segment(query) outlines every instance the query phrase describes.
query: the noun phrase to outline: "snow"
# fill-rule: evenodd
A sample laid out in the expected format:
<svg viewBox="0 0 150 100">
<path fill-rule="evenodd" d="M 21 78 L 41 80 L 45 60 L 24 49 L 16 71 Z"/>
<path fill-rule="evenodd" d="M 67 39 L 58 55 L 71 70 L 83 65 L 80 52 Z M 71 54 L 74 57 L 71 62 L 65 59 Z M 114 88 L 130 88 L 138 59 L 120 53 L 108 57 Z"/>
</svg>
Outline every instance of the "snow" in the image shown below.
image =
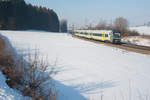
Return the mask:
<svg viewBox="0 0 150 100">
<path fill-rule="evenodd" d="M 150 26 L 140 26 L 136 27 L 132 27 L 129 29 L 134 30 L 138 32 L 142 35 L 142 34 L 149 35 L 150 35 Z"/>
<path fill-rule="evenodd" d="M 140 36 L 129 36 L 131 37 L 126 37 L 121 40 L 126 41 L 127 41 L 134 44 L 146 46 L 150 46 L 150 39 L 143 38 Z M 134 30 L 140 33 L 140 35 L 144 35 L 142 34 L 146 35 L 150 35 L 150 26 L 139 26 L 137 27 L 130 27 L 131 30 Z"/>
<path fill-rule="evenodd" d="M 16 50 L 18 54 L 22 53 L 22 52 L 26 53 L 30 48 L 31 52 L 38 50 L 42 56 L 48 56 L 49 63 L 58 63 L 56 68 L 60 71 L 57 75 L 53 77 L 56 82 L 56 87 L 59 92 L 59 100 L 144 100 L 149 99 L 150 93 L 149 94 L 150 85 L 149 87 L 150 81 L 150 56 L 127 51 L 120 49 L 112 47 L 108 47 L 102 44 L 98 44 L 78 39 L 74 38 L 67 34 L 58 33 L 40 32 L 15 31 L 14 31 L 1 31 L 2 35 L 6 36 L 12 44 L 12 45 Z"/>
<path fill-rule="evenodd" d="M 5 81 L 6 81 L 6 79 L 2 73 L 0 71 L 0 100 L 30 100 L 29 97 L 24 97 L 21 95 L 22 94 L 18 92 L 8 87 L 8 86 Z"/>
<path fill-rule="evenodd" d="M 146 46 L 150 46 L 150 39 L 143 38 L 140 36 L 131 36 L 129 37 L 125 37 L 121 40 L 124 42 L 126 42 L 138 45 Z"/>
</svg>

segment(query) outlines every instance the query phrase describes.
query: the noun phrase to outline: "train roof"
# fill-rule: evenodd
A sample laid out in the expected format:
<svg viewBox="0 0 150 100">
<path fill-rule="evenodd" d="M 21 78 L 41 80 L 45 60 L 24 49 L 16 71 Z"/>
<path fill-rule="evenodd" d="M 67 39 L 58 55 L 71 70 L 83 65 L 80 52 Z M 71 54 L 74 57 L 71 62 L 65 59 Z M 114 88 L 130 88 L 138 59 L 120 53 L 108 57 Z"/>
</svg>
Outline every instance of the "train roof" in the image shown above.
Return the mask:
<svg viewBox="0 0 150 100">
<path fill-rule="evenodd" d="M 81 32 L 90 33 L 88 32 L 95 33 L 111 33 L 113 31 L 111 30 L 75 30 L 75 32 Z"/>
</svg>

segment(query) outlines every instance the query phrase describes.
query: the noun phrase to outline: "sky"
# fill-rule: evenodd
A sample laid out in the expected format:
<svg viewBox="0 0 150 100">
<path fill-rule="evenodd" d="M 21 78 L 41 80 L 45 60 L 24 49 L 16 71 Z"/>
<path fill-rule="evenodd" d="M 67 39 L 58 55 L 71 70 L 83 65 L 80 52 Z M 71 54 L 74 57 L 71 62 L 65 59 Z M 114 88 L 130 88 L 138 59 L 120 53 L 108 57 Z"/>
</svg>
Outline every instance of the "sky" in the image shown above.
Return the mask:
<svg viewBox="0 0 150 100">
<path fill-rule="evenodd" d="M 30 3 L 34 5 L 46 7 L 54 10 L 57 14 L 60 20 L 63 19 L 69 20 L 68 21 L 70 27 L 73 23 L 75 26 L 76 27 L 82 27 L 86 25 L 95 25 L 102 20 L 104 20 L 108 23 L 110 23 L 114 21 L 116 17 L 123 17 L 125 18 L 129 21 L 129 25 L 132 26 L 142 25 L 147 22 L 150 21 L 150 11 L 149 13 L 150 7 L 150 0 L 24 0 L 28 3 Z"/>
</svg>

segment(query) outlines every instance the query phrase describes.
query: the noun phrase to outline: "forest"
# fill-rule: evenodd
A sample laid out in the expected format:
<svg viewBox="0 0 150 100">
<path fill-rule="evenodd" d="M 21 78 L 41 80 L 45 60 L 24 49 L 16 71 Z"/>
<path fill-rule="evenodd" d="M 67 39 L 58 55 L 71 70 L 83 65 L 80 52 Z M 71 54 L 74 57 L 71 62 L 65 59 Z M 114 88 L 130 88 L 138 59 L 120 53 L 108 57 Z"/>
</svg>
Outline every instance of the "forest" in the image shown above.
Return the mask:
<svg viewBox="0 0 150 100">
<path fill-rule="evenodd" d="M 56 13 L 51 9 L 50 9 L 43 7 L 34 6 L 30 4 L 28 4 L 23 0 L 0 0 L 0 29 L 3 30 L 42 30 L 54 32 L 58 32 L 59 30 L 59 19 Z"/>
</svg>

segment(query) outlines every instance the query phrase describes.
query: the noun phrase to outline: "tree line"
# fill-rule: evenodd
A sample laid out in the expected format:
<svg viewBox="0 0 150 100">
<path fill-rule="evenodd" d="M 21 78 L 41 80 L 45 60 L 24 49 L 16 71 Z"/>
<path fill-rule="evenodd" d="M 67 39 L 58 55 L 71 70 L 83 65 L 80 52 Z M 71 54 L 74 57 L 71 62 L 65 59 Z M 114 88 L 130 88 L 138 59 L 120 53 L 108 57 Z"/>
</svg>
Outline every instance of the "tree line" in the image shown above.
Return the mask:
<svg viewBox="0 0 150 100">
<path fill-rule="evenodd" d="M 96 25 L 95 26 L 87 25 L 88 26 L 83 29 L 99 30 L 118 30 L 122 32 L 123 34 L 123 36 L 136 36 L 140 34 L 136 31 L 130 30 L 129 28 L 129 24 L 128 20 L 122 17 L 119 17 L 117 18 L 112 22 L 109 23 L 109 24 L 105 21 L 107 20 L 100 20 L 100 22 Z"/>
<path fill-rule="evenodd" d="M 42 7 L 34 6 L 30 4 L 26 4 L 24 0 L 0 0 L 0 29 L 5 30 L 26 30 L 31 29 L 44 30 L 48 31 L 57 32 L 59 31 L 59 20 L 57 15 L 52 9 L 48 9 L 44 7 Z"/>
</svg>

